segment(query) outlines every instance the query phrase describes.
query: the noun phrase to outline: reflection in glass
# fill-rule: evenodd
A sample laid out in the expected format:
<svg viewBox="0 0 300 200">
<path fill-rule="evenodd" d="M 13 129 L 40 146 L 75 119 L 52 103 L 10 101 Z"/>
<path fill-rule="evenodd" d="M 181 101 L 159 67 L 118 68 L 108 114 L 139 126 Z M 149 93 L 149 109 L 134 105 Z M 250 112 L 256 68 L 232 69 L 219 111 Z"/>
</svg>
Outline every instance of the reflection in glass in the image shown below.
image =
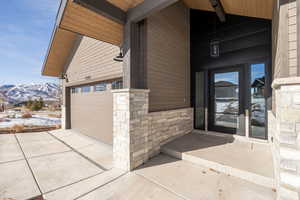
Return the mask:
<svg viewBox="0 0 300 200">
<path fill-rule="evenodd" d="M 214 92 L 215 90 L 214 99 L 214 109 L 215 115 L 214 120 L 215 118 L 214 125 L 219 126 L 233 128 L 238 128 L 238 123 L 239 101 L 239 72 L 229 72 L 225 73 L 214 73 Z"/>
<path fill-rule="evenodd" d="M 205 127 L 205 107 L 204 96 L 205 98 L 204 89 L 204 82 L 205 84 L 204 77 L 204 72 L 197 72 L 196 75 L 196 81 L 195 79 L 196 84 L 196 88 L 195 95 L 196 93 L 195 104 L 195 128 L 200 129 L 204 129 Z"/>
<path fill-rule="evenodd" d="M 265 133 L 266 115 L 265 110 L 266 106 L 265 95 L 265 64 L 255 64 L 251 65 L 251 136 L 257 138 L 265 139 L 266 135 Z"/>
</svg>

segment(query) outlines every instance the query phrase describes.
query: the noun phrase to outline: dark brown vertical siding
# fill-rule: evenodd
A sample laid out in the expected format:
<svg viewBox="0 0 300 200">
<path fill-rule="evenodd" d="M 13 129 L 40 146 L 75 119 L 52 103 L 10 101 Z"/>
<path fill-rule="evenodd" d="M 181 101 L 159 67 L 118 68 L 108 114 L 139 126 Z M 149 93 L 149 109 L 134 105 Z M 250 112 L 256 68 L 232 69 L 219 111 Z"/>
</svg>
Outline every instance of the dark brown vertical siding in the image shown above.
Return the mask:
<svg viewBox="0 0 300 200">
<path fill-rule="evenodd" d="M 81 41 L 77 44 L 74 52 L 69 59 L 69 64 L 67 67 L 66 71 L 69 80 L 69 84 L 79 82 L 85 81 L 89 79 L 98 79 L 102 77 L 108 79 L 118 78 L 122 77 L 122 63 L 114 61 L 113 58 L 119 54 L 119 47 L 87 37 L 82 37 Z"/>
<path fill-rule="evenodd" d="M 149 110 L 152 111 L 165 110 L 181 108 L 190 106 L 190 76 L 189 41 L 189 9 L 181 2 L 173 5 L 152 16 L 147 19 L 147 65 L 147 85 L 150 90 L 149 101 Z"/>
</svg>

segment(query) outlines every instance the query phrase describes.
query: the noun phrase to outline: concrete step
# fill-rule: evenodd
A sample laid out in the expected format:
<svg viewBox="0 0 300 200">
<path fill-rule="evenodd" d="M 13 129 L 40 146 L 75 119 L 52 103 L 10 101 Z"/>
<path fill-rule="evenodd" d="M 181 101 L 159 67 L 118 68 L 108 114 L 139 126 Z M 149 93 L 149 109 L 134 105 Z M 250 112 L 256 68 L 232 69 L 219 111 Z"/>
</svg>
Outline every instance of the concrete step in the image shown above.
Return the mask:
<svg viewBox="0 0 300 200">
<path fill-rule="evenodd" d="M 245 156 L 245 158 L 236 156 L 231 157 L 231 151 L 229 154 L 230 148 L 234 149 L 235 153 L 239 153 L 239 148 L 244 148 L 244 145 L 237 144 L 236 147 L 232 144 L 219 144 L 214 147 L 195 148 L 191 148 L 186 151 L 180 145 L 185 143 L 185 146 L 189 140 L 194 140 L 190 142 L 191 146 L 196 147 L 191 143 L 197 141 L 197 136 L 193 135 L 191 136 L 184 136 L 170 143 L 163 146 L 161 150 L 164 154 L 171 156 L 175 158 L 191 162 L 191 163 L 205 167 L 232 176 L 251 182 L 255 184 L 270 188 L 275 188 L 275 181 L 272 175 L 263 172 L 268 170 L 267 169 L 261 170 L 253 170 L 256 166 L 269 168 L 273 171 L 272 167 L 268 166 L 267 162 L 273 162 L 266 158 L 265 159 L 265 163 L 263 163 L 264 158 L 260 158 L 256 163 L 255 159 L 247 159 L 247 157 L 256 156 L 260 156 L 264 157 L 263 153 L 258 152 L 251 154 Z M 204 143 L 209 143 L 206 137 L 205 139 L 200 140 Z M 247 166 L 252 165 L 251 168 Z M 231 147 L 226 147 L 229 145 Z"/>
</svg>

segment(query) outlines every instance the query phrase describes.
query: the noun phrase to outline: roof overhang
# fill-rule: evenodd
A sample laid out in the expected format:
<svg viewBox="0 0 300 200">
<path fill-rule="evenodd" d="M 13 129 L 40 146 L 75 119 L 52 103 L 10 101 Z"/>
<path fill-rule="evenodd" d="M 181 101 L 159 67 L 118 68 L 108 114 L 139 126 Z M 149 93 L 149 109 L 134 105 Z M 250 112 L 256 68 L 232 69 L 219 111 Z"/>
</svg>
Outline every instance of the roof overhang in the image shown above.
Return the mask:
<svg viewBox="0 0 300 200">
<path fill-rule="evenodd" d="M 83 35 L 118 46 L 122 46 L 124 24 L 128 18 L 134 17 L 139 20 L 142 17 L 147 17 L 146 13 L 148 8 L 156 11 L 159 9 L 163 9 L 163 7 L 152 5 L 162 3 L 162 5 L 168 5 L 169 2 L 176 2 L 176 0 L 61 0 L 61 4 L 57 16 L 54 30 L 52 36 L 50 45 L 48 49 L 42 72 L 42 75 L 60 77 L 64 71 L 65 65 L 76 41 L 77 35 Z M 253 17 L 268 19 L 272 19 L 272 13 L 274 0 L 220 0 L 224 9 L 225 13 Z M 210 0 L 182 0 L 189 8 L 208 11 L 214 11 Z"/>
<path fill-rule="evenodd" d="M 64 68 L 66 61 L 66 59 L 70 54 L 76 41 L 78 36 L 77 34 L 60 28 L 56 28 L 53 33 L 53 35 L 49 49 L 43 68 L 42 74 L 44 75 L 58 77 L 63 73 Z"/>
<path fill-rule="evenodd" d="M 92 38 L 119 46 L 121 45 L 123 38 L 123 26 L 121 23 L 93 11 L 76 3 L 72 0 L 62 0 L 57 16 L 55 26 L 53 31 L 51 40 L 44 63 L 42 71 L 42 75 L 58 77 L 62 74 L 69 55 L 76 41 L 77 35 L 84 35 Z"/>
</svg>

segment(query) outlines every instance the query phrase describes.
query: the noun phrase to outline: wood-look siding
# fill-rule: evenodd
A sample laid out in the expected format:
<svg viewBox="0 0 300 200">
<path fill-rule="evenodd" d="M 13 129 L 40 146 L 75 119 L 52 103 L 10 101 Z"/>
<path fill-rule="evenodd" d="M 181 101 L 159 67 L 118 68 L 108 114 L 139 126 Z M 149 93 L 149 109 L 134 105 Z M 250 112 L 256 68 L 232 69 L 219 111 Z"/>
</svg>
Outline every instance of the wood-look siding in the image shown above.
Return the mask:
<svg viewBox="0 0 300 200">
<path fill-rule="evenodd" d="M 145 0 L 106 0 L 109 2 L 125 11 L 127 11 L 127 10 L 136 6 L 144 1 Z"/>
<path fill-rule="evenodd" d="M 270 19 L 272 18 L 272 9 L 274 1 L 275 0 L 221 0 L 221 1 L 226 13 L 244 16 L 263 18 Z M 189 8 L 207 11 L 212 11 L 215 9 L 213 9 L 209 0 L 182 0 Z M 143 0 L 108 0 L 109 2 L 122 9 L 125 11 L 136 6 L 141 3 L 145 1 Z"/>
<path fill-rule="evenodd" d="M 82 37 L 76 46 L 69 58 L 69 64 L 66 70 L 69 82 L 68 84 L 74 84 L 82 82 L 93 81 L 100 81 L 109 79 L 113 79 L 122 77 L 122 63 L 114 61 L 113 58 L 119 54 L 119 47 L 87 37 Z"/>
<path fill-rule="evenodd" d="M 116 45 L 121 45 L 123 36 L 123 25 L 119 24 L 115 22 L 84 7 L 75 3 L 71 0 L 69 0 L 63 14 L 62 20 L 60 24 L 60 28 L 91 37 L 101 41 L 107 42 Z"/>
<path fill-rule="evenodd" d="M 165 110 L 181 108 L 190 106 L 190 74 L 189 51 L 189 9 L 181 2 L 175 4 L 152 16 L 147 19 L 147 43 L 146 51 L 147 57 L 146 61 L 147 71 L 147 85 L 150 90 L 149 99 L 149 110 L 152 111 Z"/>
<path fill-rule="evenodd" d="M 72 32 L 62 29 L 58 28 L 55 32 L 51 45 L 49 48 L 51 49 L 46 57 L 42 72 L 42 75 L 49 76 L 59 77 L 63 72 L 64 67 L 66 63 L 66 59 L 72 50 L 77 39 L 78 39 L 78 35 Z"/>
<path fill-rule="evenodd" d="M 223 4 L 224 9 L 227 14 L 231 14 L 243 16 L 255 17 L 260 18 L 271 19 L 272 17 L 272 11 L 274 0 L 221 0 L 222 6 Z M 214 11 L 209 0 L 183 0 L 190 8 L 195 9 L 207 11 Z"/>
</svg>

